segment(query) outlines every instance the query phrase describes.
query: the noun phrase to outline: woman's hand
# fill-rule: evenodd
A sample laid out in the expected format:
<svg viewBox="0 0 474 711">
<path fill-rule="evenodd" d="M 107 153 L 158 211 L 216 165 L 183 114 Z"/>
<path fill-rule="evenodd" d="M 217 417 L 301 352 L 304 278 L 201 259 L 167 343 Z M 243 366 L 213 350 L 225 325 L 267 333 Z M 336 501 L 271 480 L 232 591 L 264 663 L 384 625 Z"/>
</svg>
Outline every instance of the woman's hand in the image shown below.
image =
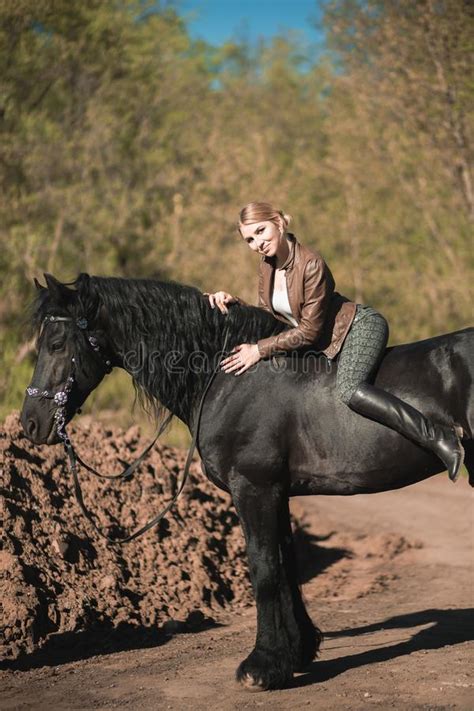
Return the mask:
<svg viewBox="0 0 474 711">
<path fill-rule="evenodd" d="M 214 308 L 216 304 L 220 310 L 223 314 L 228 313 L 228 311 L 226 304 L 234 303 L 238 300 L 232 296 L 233 295 L 223 291 L 219 291 L 211 294 L 207 292 L 203 292 L 203 295 L 208 296 L 211 307 Z"/>
<path fill-rule="evenodd" d="M 228 357 L 221 361 L 221 369 L 228 373 L 235 371 L 235 375 L 240 375 L 261 359 L 257 344 L 241 344 L 236 346 Z"/>
</svg>

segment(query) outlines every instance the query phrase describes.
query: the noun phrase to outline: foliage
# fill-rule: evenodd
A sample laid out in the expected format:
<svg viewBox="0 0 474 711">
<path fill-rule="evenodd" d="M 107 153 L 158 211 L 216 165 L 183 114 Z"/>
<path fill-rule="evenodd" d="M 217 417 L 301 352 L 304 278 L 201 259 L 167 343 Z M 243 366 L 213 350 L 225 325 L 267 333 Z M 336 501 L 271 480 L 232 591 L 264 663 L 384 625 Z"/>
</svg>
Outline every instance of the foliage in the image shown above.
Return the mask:
<svg viewBox="0 0 474 711">
<path fill-rule="evenodd" d="M 294 230 L 302 242 L 320 250 L 328 260 L 342 294 L 380 309 L 389 318 L 392 342 L 417 339 L 470 325 L 472 314 L 472 223 L 473 219 L 472 154 L 474 16 L 471 4 L 462 0 L 368 0 L 334 0 L 325 4 L 326 52 L 313 57 L 302 50 L 297 37 L 287 35 L 253 47 L 234 41 L 217 48 L 192 40 L 180 15 L 167 4 L 130 0 L 116 2 L 52 0 L 10 0 L 0 5 L 0 180 L 2 185 L 0 208 L 0 346 L 4 361 L 0 377 L 4 414 L 20 404 L 34 358 L 24 322 L 27 305 L 33 294 L 33 278 L 50 271 L 62 280 L 73 280 L 81 270 L 92 274 L 172 278 L 210 291 L 224 288 L 250 301 L 256 298 L 256 261 L 235 232 L 236 217 L 242 204 L 255 199 L 270 200 L 295 216 Z M 127 379 L 115 374 L 88 405 L 94 412 L 126 409 L 134 396 Z"/>
</svg>

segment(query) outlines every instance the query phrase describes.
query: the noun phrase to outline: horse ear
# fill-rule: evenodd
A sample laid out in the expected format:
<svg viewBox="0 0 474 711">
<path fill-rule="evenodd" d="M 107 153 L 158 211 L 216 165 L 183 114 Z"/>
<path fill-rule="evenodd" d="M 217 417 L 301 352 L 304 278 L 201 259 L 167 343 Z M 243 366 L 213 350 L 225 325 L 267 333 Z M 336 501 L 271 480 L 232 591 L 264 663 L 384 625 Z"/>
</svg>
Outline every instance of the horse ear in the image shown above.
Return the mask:
<svg viewBox="0 0 474 711">
<path fill-rule="evenodd" d="M 56 303 L 61 304 L 67 303 L 73 299 L 76 292 L 58 281 L 55 277 L 48 273 L 44 273 L 44 277 L 50 294 L 53 299 Z"/>
<path fill-rule="evenodd" d="M 42 286 L 38 280 L 34 276 L 34 283 L 36 287 L 36 289 L 41 291 L 42 290 L 46 290 L 46 287 Z"/>
</svg>

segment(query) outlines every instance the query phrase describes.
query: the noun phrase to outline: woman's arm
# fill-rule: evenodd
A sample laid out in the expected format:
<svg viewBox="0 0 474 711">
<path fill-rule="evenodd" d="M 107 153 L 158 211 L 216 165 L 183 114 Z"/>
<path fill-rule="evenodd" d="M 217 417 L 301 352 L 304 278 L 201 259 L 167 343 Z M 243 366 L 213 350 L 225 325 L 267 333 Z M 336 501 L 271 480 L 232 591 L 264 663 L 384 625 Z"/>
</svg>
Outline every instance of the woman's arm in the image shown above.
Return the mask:
<svg viewBox="0 0 474 711">
<path fill-rule="evenodd" d="M 306 264 L 304 275 L 304 302 L 298 326 L 276 335 L 261 339 L 257 343 L 259 353 L 263 359 L 278 351 L 286 351 L 296 349 L 315 342 L 321 333 L 323 327 L 328 305 L 334 289 L 334 281 L 322 257 L 315 257 Z"/>
</svg>

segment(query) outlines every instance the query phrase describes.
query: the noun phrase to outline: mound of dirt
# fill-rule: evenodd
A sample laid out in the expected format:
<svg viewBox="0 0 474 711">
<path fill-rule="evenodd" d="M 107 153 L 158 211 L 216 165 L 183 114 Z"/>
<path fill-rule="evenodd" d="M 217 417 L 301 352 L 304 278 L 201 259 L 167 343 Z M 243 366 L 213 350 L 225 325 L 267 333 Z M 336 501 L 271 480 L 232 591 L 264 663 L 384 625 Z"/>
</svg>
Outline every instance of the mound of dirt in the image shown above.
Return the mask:
<svg viewBox="0 0 474 711">
<path fill-rule="evenodd" d="M 137 540 L 121 546 L 111 546 L 97 535 L 82 515 L 74 498 L 71 477 L 66 465 L 62 446 L 34 446 L 24 437 L 16 411 L 7 418 L 0 432 L 4 503 L 3 526 L 4 545 L 0 557 L 0 594 L 3 601 L 3 658 L 12 659 L 37 649 L 51 634 L 125 624 L 152 627 L 170 620 L 181 621 L 207 616 L 231 603 L 235 606 L 247 606 L 252 600 L 242 533 L 229 496 L 207 481 L 201 472 L 198 457 L 193 462 L 185 489 L 174 508 L 158 527 Z M 184 466 L 187 452 L 157 444 L 132 480 L 122 483 L 99 480 L 82 470 L 83 491 L 87 507 L 95 512 L 98 524 L 116 537 L 133 530 L 151 518 L 171 499 Z M 101 472 L 111 474 L 121 470 L 124 463 L 132 461 L 147 445 L 137 426 L 125 431 L 95 423 L 72 424 L 69 432 L 81 456 Z"/>
<path fill-rule="evenodd" d="M 112 546 L 94 532 L 77 505 L 62 446 L 35 446 L 24 437 L 16 411 L 0 426 L 0 453 L 3 502 L 3 550 L 0 554 L 0 595 L 3 602 L 2 616 L 3 640 L 0 657 L 8 663 L 54 644 L 65 646 L 78 644 L 82 634 L 87 633 L 86 645 L 89 649 L 115 631 L 115 649 L 124 636 L 163 628 L 168 631 L 200 627 L 230 606 L 234 609 L 253 604 L 243 537 L 230 497 L 206 480 L 196 454 L 186 486 L 178 502 L 160 525 L 137 540 L 120 546 Z M 308 592 L 321 598 L 356 598 L 385 588 L 395 576 L 388 563 L 413 545 L 395 534 L 358 535 L 334 530 L 330 521 L 325 520 L 323 504 L 318 519 L 318 536 L 313 535 L 298 500 L 292 502 L 293 520 L 303 583 L 309 583 Z M 170 499 L 175 492 L 188 452 L 157 443 L 131 481 L 119 482 L 100 480 L 81 470 L 85 505 L 95 513 L 98 525 L 114 536 L 122 536 L 151 519 Z M 125 431 L 83 418 L 70 423 L 69 433 L 80 455 L 102 473 L 114 474 L 138 456 L 147 443 L 136 426 Z"/>
</svg>

